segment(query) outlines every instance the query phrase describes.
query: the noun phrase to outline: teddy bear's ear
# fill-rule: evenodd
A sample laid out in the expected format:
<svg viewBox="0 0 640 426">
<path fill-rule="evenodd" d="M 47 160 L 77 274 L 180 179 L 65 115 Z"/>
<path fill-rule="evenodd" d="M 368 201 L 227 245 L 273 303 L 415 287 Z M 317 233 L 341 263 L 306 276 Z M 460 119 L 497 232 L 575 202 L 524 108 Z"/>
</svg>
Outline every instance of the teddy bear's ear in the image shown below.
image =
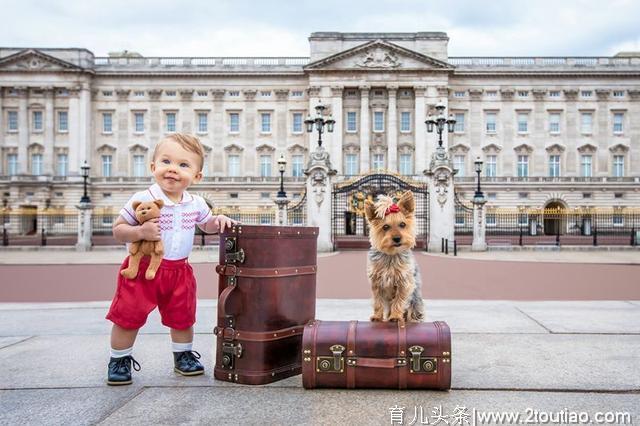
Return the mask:
<svg viewBox="0 0 640 426">
<path fill-rule="evenodd" d="M 132 207 L 134 211 L 137 210 L 138 206 L 143 203 L 140 201 L 135 201 L 132 203 Z"/>
<path fill-rule="evenodd" d="M 154 202 L 158 207 L 160 210 L 164 205 L 164 201 L 160 199 L 156 199 L 158 200 L 154 200 Z"/>
</svg>

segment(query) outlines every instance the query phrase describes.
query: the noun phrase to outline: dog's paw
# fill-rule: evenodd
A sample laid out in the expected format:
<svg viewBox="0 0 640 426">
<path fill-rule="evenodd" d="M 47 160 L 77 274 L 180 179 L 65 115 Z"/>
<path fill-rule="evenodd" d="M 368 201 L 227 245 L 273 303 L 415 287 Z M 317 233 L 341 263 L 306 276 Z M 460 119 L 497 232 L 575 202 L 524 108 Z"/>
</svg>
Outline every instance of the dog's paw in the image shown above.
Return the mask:
<svg viewBox="0 0 640 426">
<path fill-rule="evenodd" d="M 405 321 L 404 317 L 401 314 L 400 316 L 396 315 L 392 315 L 389 317 L 389 321 L 393 322 L 397 322 L 404 323 Z"/>
<path fill-rule="evenodd" d="M 383 316 L 373 315 L 370 317 L 370 321 L 373 322 L 382 322 L 383 320 Z"/>
</svg>

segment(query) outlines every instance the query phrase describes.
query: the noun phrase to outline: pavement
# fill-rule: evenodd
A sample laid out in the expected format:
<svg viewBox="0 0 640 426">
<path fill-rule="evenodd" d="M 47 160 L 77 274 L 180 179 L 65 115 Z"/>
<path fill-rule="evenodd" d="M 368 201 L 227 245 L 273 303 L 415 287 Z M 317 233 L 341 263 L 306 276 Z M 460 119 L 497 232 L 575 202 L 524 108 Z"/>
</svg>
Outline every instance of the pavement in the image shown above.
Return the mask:
<svg viewBox="0 0 640 426">
<path fill-rule="evenodd" d="M 168 332 L 160 324 L 157 312 L 152 313 L 135 344 L 134 355 L 143 368 L 134 375 L 134 385 L 116 388 L 105 386 L 110 324 L 104 318 L 109 302 L 67 303 L 0 303 L 0 424 L 146 424 L 287 425 L 291 424 L 374 425 L 435 423 L 438 414 L 442 424 L 480 424 L 479 417 L 490 412 L 522 417 L 496 423 L 511 424 L 520 422 L 560 424 L 572 414 L 596 423 L 596 414 L 620 424 L 640 421 L 640 301 L 522 301 L 426 300 L 427 320 L 445 320 L 452 329 L 452 388 L 451 392 L 380 390 L 304 390 L 299 375 L 264 386 L 246 386 L 216 381 L 212 376 L 215 353 L 213 331 L 216 315 L 216 300 L 199 300 L 194 348 L 202 354 L 206 375 L 187 379 L 173 373 Z M 317 318 L 327 320 L 368 319 L 371 303 L 365 299 L 317 299 Z"/>
</svg>

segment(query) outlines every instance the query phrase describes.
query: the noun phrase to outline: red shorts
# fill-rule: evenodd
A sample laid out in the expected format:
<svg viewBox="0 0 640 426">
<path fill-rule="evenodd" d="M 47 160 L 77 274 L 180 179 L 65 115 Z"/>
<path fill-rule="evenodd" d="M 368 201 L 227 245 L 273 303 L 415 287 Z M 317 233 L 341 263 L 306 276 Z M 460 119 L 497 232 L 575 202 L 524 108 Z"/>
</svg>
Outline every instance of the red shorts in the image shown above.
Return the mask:
<svg viewBox="0 0 640 426">
<path fill-rule="evenodd" d="M 118 273 L 117 289 L 109 311 L 106 318 L 116 324 L 127 329 L 140 329 L 145 323 L 148 315 L 157 305 L 162 319 L 162 324 L 173 329 L 187 329 L 195 323 L 196 305 L 196 283 L 192 268 L 187 259 L 173 260 L 167 260 L 163 259 L 154 279 L 150 281 L 145 279 L 145 272 L 149 264 L 150 258 L 145 255 L 141 260 L 138 274 L 135 279 L 127 279 Z M 121 266 L 120 271 L 126 268 L 129 262 L 128 256 Z"/>
</svg>

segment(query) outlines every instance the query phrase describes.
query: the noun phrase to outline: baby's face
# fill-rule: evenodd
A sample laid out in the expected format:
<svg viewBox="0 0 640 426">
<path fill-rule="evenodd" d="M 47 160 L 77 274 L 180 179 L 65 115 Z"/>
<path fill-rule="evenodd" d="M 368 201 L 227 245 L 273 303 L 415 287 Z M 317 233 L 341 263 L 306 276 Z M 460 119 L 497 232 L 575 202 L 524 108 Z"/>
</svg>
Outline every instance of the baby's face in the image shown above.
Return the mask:
<svg viewBox="0 0 640 426">
<path fill-rule="evenodd" d="M 186 150 L 178 143 L 170 139 L 162 141 L 156 153 L 156 157 L 151 164 L 151 171 L 156 182 L 158 183 L 165 193 L 175 195 L 182 194 L 182 192 L 194 183 L 198 183 L 202 177 L 200 169 L 201 159 L 197 154 Z"/>
</svg>

